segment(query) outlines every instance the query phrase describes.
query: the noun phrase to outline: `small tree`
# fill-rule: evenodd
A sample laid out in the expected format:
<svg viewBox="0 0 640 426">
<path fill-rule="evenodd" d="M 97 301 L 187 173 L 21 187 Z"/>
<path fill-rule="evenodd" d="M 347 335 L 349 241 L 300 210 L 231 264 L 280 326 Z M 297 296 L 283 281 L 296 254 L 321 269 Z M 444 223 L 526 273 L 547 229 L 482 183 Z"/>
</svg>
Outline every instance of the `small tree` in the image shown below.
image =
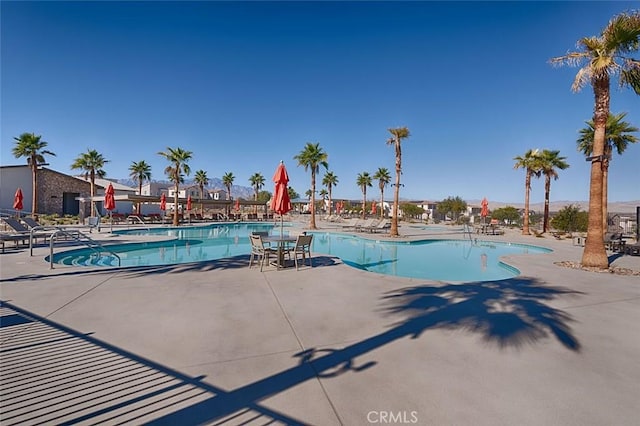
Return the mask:
<svg viewBox="0 0 640 426">
<path fill-rule="evenodd" d="M 505 207 L 496 209 L 491 212 L 491 218 L 510 225 L 516 224 L 520 222 L 521 218 L 520 212 L 515 207 L 511 206 L 507 206 Z"/>
<path fill-rule="evenodd" d="M 437 209 L 442 215 L 452 214 L 454 220 L 457 222 L 459 218 L 459 215 L 467 209 L 467 204 L 461 197 L 457 196 L 455 197 L 449 197 L 438 203 Z"/>
<path fill-rule="evenodd" d="M 566 206 L 555 215 L 551 220 L 551 226 L 556 229 L 571 233 L 574 232 L 586 232 L 588 228 L 588 213 L 580 209 L 580 206 L 569 204 L 571 205 Z"/>
</svg>

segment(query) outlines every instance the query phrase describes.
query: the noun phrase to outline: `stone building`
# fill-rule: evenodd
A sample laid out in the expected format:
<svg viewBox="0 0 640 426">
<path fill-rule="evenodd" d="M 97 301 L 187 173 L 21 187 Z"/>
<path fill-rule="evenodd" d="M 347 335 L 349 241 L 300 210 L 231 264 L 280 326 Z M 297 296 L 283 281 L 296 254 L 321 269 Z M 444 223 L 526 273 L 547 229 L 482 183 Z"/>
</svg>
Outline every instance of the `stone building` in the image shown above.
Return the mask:
<svg viewBox="0 0 640 426">
<path fill-rule="evenodd" d="M 90 197 L 90 182 L 43 167 L 38 170 L 38 179 L 37 183 L 38 189 L 37 212 L 41 214 L 80 215 L 80 203 L 76 197 Z M 0 166 L 0 208 L 4 211 L 12 210 L 14 195 L 17 189 L 21 188 L 24 197 L 23 202 L 24 208 L 23 212 L 28 213 L 32 212 L 32 171 L 28 165 L 19 165 L 15 166 Z M 85 205 L 83 211 L 84 215 L 89 215 L 89 205 Z"/>
</svg>

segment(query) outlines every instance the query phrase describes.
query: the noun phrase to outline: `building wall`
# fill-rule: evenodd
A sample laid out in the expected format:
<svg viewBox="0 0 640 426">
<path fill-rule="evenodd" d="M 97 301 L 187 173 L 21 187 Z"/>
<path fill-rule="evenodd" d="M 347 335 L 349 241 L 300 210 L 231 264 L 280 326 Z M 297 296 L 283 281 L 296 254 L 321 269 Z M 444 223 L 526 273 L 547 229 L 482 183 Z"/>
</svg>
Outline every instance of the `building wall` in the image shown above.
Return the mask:
<svg viewBox="0 0 640 426">
<path fill-rule="evenodd" d="M 64 200 L 72 198 L 73 193 L 81 196 L 90 196 L 90 183 L 43 167 L 38 172 L 38 200 L 37 213 L 64 215 Z M 0 166 L 0 209 L 7 210 L 12 210 L 14 194 L 17 188 L 21 188 L 23 195 L 23 212 L 28 213 L 32 212 L 32 172 L 28 165 L 22 166 Z M 81 206 L 77 200 L 69 200 L 74 206 L 67 205 L 67 208 L 71 207 L 79 210 Z M 89 206 L 84 206 L 86 216 L 89 211 Z"/>
</svg>

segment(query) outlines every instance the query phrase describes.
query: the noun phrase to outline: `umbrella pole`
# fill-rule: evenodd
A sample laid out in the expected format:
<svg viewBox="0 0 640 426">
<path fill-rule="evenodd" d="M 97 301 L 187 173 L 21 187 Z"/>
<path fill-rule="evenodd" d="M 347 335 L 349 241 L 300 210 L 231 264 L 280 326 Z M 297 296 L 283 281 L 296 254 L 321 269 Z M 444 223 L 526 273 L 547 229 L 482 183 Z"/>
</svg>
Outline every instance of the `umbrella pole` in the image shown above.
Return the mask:
<svg viewBox="0 0 640 426">
<path fill-rule="evenodd" d="M 114 232 L 113 231 L 113 225 L 112 212 L 110 209 L 109 213 L 110 219 L 110 233 Z"/>
</svg>

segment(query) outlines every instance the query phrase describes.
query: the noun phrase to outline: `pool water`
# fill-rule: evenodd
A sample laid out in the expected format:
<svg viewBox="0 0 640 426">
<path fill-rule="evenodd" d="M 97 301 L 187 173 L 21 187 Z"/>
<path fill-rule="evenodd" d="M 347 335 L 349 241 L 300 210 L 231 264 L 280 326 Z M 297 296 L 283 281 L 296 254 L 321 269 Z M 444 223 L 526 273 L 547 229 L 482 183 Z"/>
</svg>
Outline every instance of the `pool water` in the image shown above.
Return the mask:
<svg viewBox="0 0 640 426">
<path fill-rule="evenodd" d="M 458 282 L 496 280 L 510 278 L 518 275 L 520 271 L 501 262 L 499 258 L 504 255 L 546 253 L 552 250 L 535 246 L 487 241 L 478 241 L 443 239 L 414 242 L 387 242 L 370 240 L 350 235 L 316 232 L 313 239 L 312 252 L 315 256 L 326 255 L 338 257 L 346 264 L 356 268 L 382 274 L 414 278 Z M 109 245 L 109 250 L 117 253 L 121 260 L 121 266 L 163 265 L 203 261 L 246 255 L 250 252 L 249 234 L 253 231 L 268 231 L 277 235 L 281 229 L 270 224 L 222 224 L 199 227 L 155 228 L 148 230 L 115 231 L 119 234 L 133 234 L 162 235 L 178 237 L 174 240 L 166 241 Z M 54 263 L 84 266 L 118 266 L 118 258 L 107 253 L 97 256 L 91 249 L 78 249 L 54 254 Z"/>
</svg>

